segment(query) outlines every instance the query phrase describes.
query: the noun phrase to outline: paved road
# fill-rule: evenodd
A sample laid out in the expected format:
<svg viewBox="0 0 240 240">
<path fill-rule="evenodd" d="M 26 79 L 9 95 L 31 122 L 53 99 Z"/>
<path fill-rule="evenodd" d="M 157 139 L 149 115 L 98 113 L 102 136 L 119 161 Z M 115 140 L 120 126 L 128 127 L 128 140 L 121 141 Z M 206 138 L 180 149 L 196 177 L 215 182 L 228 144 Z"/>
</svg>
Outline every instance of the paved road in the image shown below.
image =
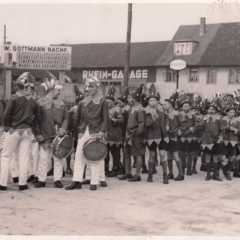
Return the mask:
<svg viewBox="0 0 240 240">
<path fill-rule="evenodd" d="M 142 175 L 142 182 L 132 183 L 125 181 L 120 181 L 116 178 L 107 178 L 108 188 L 103 188 L 99 186 L 97 191 L 90 191 L 86 184 L 81 190 L 67 191 L 63 189 L 57 189 L 53 187 L 53 180 L 50 176 L 47 181 L 47 187 L 42 189 L 36 189 L 30 185 L 30 190 L 20 192 L 17 185 L 9 183 L 8 191 L 0 193 L 1 204 L 0 208 L 1 222 L 0 235 L 108 235 L 120 236 L 125 235 L 163 236 L 190 235 L 226 235 L 233 236 L 240 235 L 240 179 L 235 178 L 231 181 L 216 182 L 212 180 L 208 182 L 204 181 L 205 173 L 201 172 L 193 176 L 186 176 L 184 182 L 171 181 L 169 185 L 163 185 L 161 167 L 157 166 L 158 173 L 154 177 L 154 183 L 146 183 L 147 175 Z M 64 186 L 70 183 L 71 177 L 67 176 L 63 180 Z"/>
</svg>

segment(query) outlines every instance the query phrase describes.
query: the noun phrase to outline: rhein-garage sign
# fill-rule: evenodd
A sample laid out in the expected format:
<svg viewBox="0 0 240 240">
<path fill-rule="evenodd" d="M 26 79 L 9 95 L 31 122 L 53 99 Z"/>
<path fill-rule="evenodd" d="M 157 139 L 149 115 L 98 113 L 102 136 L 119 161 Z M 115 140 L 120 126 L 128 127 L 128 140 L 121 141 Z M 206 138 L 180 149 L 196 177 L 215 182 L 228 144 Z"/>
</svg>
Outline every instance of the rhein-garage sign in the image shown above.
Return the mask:
<svg viewBox="0 0 240 240">
<path fill-rule="evenodd" d="M 13 55 L 13 61 L 16 60 L 16 69 L 22 69 L 55 70 L 71 70 L 71 55 L 72 51 L 71 47 L 61 46 L 30 46 L 8 45 L 3 45 L 4 56 L 7 57 L 9 53 Z"/>
</svg>

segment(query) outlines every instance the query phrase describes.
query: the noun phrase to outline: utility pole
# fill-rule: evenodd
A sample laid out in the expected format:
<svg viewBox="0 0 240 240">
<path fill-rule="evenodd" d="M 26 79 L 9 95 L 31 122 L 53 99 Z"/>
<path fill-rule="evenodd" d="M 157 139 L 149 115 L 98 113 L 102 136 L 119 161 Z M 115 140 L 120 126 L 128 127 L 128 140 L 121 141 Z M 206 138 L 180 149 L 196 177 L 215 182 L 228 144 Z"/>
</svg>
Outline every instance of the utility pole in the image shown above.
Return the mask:
<svg viewBox="0 0 240 240">
<path fill-rule="evenodd" d="M 129 3 L 128 6 L 128 16 L 127 33 L 126 43 L 125 52 L 125 58 L 124 75 L 124 85 L 123 83 L 124 88 L 128 86 L 129 84 L 129 74 L 130 56 L 130 50 L 131 34 L 132 16 L 132 3 Z"/>
<path fill-rule="evenodd" d="M 6 25 L 4 25 L 4 44 L 6 44 Z"/>
</svg>

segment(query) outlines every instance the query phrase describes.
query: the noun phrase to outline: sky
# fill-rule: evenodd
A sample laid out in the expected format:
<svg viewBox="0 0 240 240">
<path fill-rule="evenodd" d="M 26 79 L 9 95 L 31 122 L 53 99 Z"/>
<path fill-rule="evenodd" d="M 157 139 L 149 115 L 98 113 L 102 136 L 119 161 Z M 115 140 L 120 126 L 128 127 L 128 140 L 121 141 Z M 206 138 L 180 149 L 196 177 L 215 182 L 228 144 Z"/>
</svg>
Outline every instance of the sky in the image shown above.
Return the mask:
<svg viewBox="0 0 240 240">
<path fill-rule="evenodd" d="M 63 0 L 60 1 L 52 0 L 53 5 L 40 0 L 40 4 L 27 4 L 26 0 L 22 4 L 7 4 L 2 0 L 0 0 L 0 45 L 3 44 L 4 30 L 4 24 L 7 28 L 7 41 L 13 42 L 11 44 L 38 46 L 47 46 L 51 44 L 70 44 L 93 43 L 126 42 L 127 20 L 127 15 L 128 3 L 116 3 L 112 4 L 107 1 L 103 4 L 98 2 L 88 4 L 78 1 L 74 3 L 68 4 Z M 226 0 L 210 0 L 208 1 L 191 1 L 185 2 L 173 1 L 170 3 L 159 2 L 155 3 L 133 2 L 132 13 L 132 42 L 159 41 L 171 40 L 180 25 L 191 25 L 200 23 L 200 17 L 206 17 L 206 24 L 225 22 L 240 22 L 240 1 Z M 14 0 L 9 2 L 14 3 Z"/>
</svg>

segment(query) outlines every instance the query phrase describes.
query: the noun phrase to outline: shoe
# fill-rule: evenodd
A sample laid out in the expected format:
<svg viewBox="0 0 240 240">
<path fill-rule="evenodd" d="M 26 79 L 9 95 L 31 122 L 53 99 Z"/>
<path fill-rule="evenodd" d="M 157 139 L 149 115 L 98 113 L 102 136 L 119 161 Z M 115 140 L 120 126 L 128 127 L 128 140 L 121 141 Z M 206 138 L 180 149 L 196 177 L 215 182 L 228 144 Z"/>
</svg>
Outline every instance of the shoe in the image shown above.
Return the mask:
<svg viewBox="0 0 240 240">
<path fill-rule="evenodd" d="M 141 176 L 137 176 L 135 175 L 131 178 L 127 180 L 130 182 L 132 182 L 141 181 Z"/>
<path fill-rule="evenodd" d="M 90 185 L 90 190 L 97 190 L 97 186 L 95 185 Z"/>
<path fill-rule="evenodd" d="M 117 177 L 117 171 L 115 170 L 113 170 L 106 175 L 108 177 Z"/>
<path fill-rule="evenodd" d="M 168 180 L 167 173 L 164 173 L 163 176 L 163 184 L 169 184 Z"/>
<path fill-rule="evenodd" d="M 35 179 L 34 175 L 33 175 L 29 176 L 29 178 L 27 180 L 28 183 L 33 181 Z"/>
<path fill-rule="evenodd" d="M 34 181 L 33 179 L 32 183 L 35 184 L 38 182 L 38 177 L 34 177 Z"/>
<path fill-rule="evenodd" d="M 18 183 L 19 182 L 19 178 L 18 177 L 14 177 L 13 180 L 14 183 Z"/>
<path fill-rule="evenodd" d="M 77 189 L 81 189 L 82 185 L 81 182 L 73 182 L 72 184 L 66 187 L 65 186 L 65 190 L 72 190 Z"/>
<path fill-rule="evenodd" d="M 56 181 L 55 180 L 54 184 L 56 188 L 63 188 L 63 185 L 60 180 Z"/>
<path fill-rule="evenodd" d="M 24 190 L 28 189 L 28 185 L 19 185 L 19 190 Z"/>
<path fill-rule="evenodd" d="M 192 168 L 192 173 L 194 174 L 198 174 L 198 172 L 197 172 L 195 167 Z"/>
<path fill-rule="evenodd" d="M 211 179 L 211 175 L 207 175 L 205 179 L 205 181 L 210 181 Z"/>
<path fill-rule="evenodd" d="M 167 175 L 168 180 L 173 179 L 174 179 L 174 175 L 170 173 Z"/>
<path fill-rule="evenodd" d="M 147 174 L 148 172 L 148 170 L 146 166 L 143 166 L 142 168 L 142 172 L 140 173 L 144 174 Z"/>
<path fill-rule="evenodd" d="M 184 180 L 184 176 L 179 175 L 175 178 L 173 179 L 176 181 L 180 181 Z"/>
<path fill-rule="evenodd" d="M 100 185 L 103 187 L 107 187 L 107 185 L 106 181 L 100 181 Z"/>
<path fill-rule="evenodd" d="M 187 175 L 189 176 L 193 175 L 192 174 L 191 168 L 188 168 L 187 171 Z"/>
<path fill-rule="evenodd" d="M 0 184 L 0 190 L 2 191 L 6 191 L 7 190 L 7 186 L 1 186 Z"/>
<path fill-rule="evenodd" d="M 149 174 L 147 180 L 147 182 L 153 182 L 152 175 Z"/>
<path fill-rule="evenodd" d="M 34 183 L 35 188 L 40 188 L 45 187 L 45 182 L 38 181 L 35 185 Z"/>
<path fill-rule="evenodd" d="M 85 180 L 81 183 L 85 185 L 90 184 L 90 180 L 86 179 L 88 180 Z"/>
<path fill-rule="evenodd" d="M 129 174 L 127 173 L 122 176 L 117 179 L 121 180 L 125 180 L 129 178 L 132 178 L 132 174 Z"/>
<path fill-rule="evenodd" d="M 125 168 L 120 168 L 120 169 L 117 173 L 117 175 L 124 175 L 126 173 Z"/>
<path fill-rule="evenodd" d="M 54 171 L 52 167 L 47 173 L 47 176 L 53 176 L 53 173 Z"/>
<path fill-rule="evenodd" d="M 235 169 L 233 175 L 233 177 L 240 178 L 240 174 L 238 170 L 239 169 Z"/>
<path fill-rule="evenodd" d="M 226 179 L 228 180 L 232 180 L 231 175 L 231 171 L 227 171 L 227 175 Z"/>
<path fill-rule="evenodd" d="M 215 175 L 213 175 L 212 179 L 215 180 L 219 181 L 223 181 L 221 178 Z"/>
<path fill-rule="evenodd" d="M 73 171 L 70 167 L 69 169 L 66 169 L 66 174 L 73 175 Z"/>
<path fill-rule="evenodd" d="M 63 168 L 62 177 L 65 177 L 65 170 Z"/>
</svg>

